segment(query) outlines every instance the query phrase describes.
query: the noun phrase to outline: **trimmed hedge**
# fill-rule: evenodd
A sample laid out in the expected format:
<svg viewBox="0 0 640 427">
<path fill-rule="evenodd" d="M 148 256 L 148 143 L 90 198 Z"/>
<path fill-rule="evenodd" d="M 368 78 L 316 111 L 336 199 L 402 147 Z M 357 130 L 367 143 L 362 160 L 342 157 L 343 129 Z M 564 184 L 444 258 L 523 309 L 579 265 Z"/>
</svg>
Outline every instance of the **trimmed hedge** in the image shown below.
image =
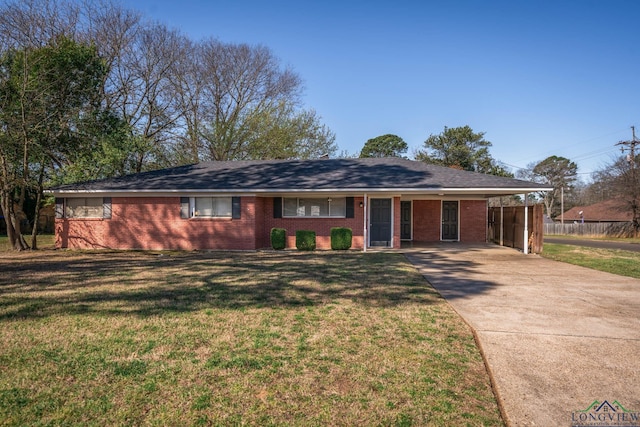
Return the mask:
<svg viewBox="0 0 640 427">
<path fill-rule="evenodd" d="M 347 250 L 351 248 L 352 242 L 352 229 L 343 227 L 333 227 L 330 232 L 331 242 L 331 250 Z"/>
<path fill-rule="evenodd" d="M 284 250 L 286 246 L 286 230 L 282 228 L 272 228 L 271 230 L 270 237 L 271 245 L 274 250 Z"/>
<path fill-rule="evenodd" d="M 303 230 L 296 230 L 296 248 L 299 250 L 306 250 L 311 251 L 316 249 L 316 235 L 315 231 Z"/>
</svg>

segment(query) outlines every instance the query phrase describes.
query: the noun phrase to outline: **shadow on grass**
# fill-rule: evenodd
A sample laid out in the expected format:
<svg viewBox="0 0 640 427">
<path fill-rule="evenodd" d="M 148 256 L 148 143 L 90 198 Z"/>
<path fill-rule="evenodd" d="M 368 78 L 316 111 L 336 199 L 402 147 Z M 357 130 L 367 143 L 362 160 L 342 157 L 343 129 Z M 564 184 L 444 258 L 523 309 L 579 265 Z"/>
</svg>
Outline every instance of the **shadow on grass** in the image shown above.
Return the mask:
<svg viewBox="0 0 640 427">
<path fill-rule="evenodd" d="M 325 305 L 347 300 L 368 307 L 385 307 L 406 304 L 432 304 L 441 302 L 440 296 L 405 259 L 401 254 L 369 253 L 309 253 L 287 252 L 241 253 L 218 253 L 84 252 L 50 252 L 16 255 L 0 261 L 0 320 L 48 317 L 52 315 L 94 313 L 108 315 L 128 314 L 146 316 L 206 309 L 220 309 L 281 308 Z M 442 265 L 444 272 L 472 270 L 473 263 Z M 489 282 L 471 284 L 468 292 L 483 292 L 493 285 Z"/>
</svg>

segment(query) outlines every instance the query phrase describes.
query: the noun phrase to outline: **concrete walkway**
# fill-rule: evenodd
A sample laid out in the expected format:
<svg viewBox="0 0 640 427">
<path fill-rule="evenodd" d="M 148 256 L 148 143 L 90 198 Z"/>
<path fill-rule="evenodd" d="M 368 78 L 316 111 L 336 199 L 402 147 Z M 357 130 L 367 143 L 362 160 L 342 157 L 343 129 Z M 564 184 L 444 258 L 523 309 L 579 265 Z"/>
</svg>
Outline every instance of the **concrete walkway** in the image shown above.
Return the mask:
<svg viewBox="0 0 640 427">
<path fill-rule="evenodd" d="M 408 258 L 474 330 L 487 364 L 505 420 L 510 426 L 552 426 L 595 425 L 577 422 L 591 413 L 598 415 L 596 406 L 587 413 L 575 412 L 587 409 L 594 401 L 621 404 L 626 410 L 636 414 L 640 413 L 640 280 L 618 276 L 545 259 L 536 255 L 525 255 L 515 250 L 492 245 L 467 246 L 458 244 L 442 244 L 433 247 L 406 249 L 405 253 Z M 626 420 L 633 415 L 618 407 L 613 414 Z M 640 425 L 640 420 L 627 424 L 606 424 L 611 425 Z"/>
</svg>

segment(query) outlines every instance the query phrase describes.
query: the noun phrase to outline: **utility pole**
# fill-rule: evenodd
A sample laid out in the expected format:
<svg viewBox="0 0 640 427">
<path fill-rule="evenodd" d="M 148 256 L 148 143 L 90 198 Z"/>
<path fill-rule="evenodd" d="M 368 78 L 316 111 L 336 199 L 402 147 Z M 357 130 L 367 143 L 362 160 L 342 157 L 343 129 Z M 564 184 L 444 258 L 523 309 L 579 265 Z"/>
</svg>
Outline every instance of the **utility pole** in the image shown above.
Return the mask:
<svg viewBox="0 0 640 427">
<path fill-rule="evenodd" d="M 640 143 L 640 141 L 636 138 L 635 131 L 635 126 L 631 126 L 632 134 L 632 140 L 628 141 L 621 141 L 615 145 L 621 146 L 621 151 L 624 153 L 627 149 L 630 153 L 629 160 L 632 164 L 635 169 L 635 149 L 636 145 Z"/>
<path fill-rule="evenodd" d="M 635 126 L 631 126 L 632 132 L 632 139 L 629 141 L 621 141 L 615 145 L 621 146 L 621 152 L 630 151 L 627 157 L 630 167 L 631 176 L 630 191 L 630 203 L 633 214 L 632 222 L 636 231 L 640 230 L 640 195 L 639 193 L 636 168 L 636 145 L 640 144 L 640 141 L 636 138 L 635 131 Z"/>
</svg>

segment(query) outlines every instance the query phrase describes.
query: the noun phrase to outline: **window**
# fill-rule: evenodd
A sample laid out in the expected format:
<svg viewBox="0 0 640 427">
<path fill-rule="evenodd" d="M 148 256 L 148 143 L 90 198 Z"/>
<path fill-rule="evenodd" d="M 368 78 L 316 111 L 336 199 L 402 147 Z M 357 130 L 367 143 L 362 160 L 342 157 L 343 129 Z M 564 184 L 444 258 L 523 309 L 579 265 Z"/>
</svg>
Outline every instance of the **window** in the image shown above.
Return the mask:
<svg viewBox="0 0 640 427">
<path fill-rule="evenodd" d="M 105 210 L 104 207 L 104 200 L 101 196 L 96 198 L 67 198 L 65 203 L 64 216 L 67 218 L 103 218 Z"/>
<path fill-rule="evenodd" d="M 192 199 L 191 207 L 192 217 L 232 217 L 232 197 L 196 197 Z"/>
<path fill-rule="evenodd" d="M 283 217 L 346 217 L 346 198 L 342 197 L 325 197 L 321 198 L 283 198 Z"/>
</svg>

